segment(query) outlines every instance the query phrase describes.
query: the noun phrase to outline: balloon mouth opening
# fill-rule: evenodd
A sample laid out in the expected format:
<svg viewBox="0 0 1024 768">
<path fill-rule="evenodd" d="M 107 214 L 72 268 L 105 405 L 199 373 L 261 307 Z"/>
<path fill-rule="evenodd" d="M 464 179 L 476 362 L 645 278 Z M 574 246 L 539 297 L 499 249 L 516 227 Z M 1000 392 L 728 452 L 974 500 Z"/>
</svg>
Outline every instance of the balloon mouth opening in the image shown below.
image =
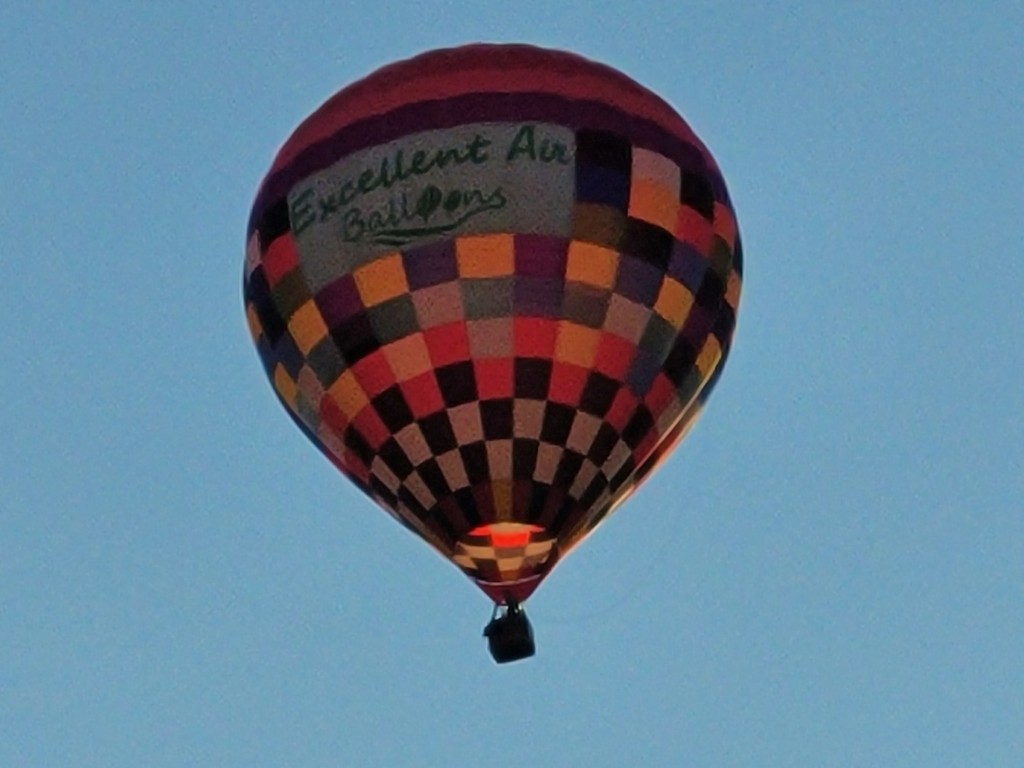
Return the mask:
<svg viewBox="0 0 1024 768">
<path fill-rule="evenodd" d="M 521 602 L 527 598 L 551 569 L 557 559 L 557 538 L 542 526 L 529 523 L 503 521 L 484 524 L 473 528 L 457 541 L 452 560 L 498 605 L 505 605 L 515 601 Z"/>
<path fill-rule="evenodd" d="M 488 581 L 478 578 L 474 580 L 479 588 L 498 606 L 507 605 L 525 601 L 537 588 L 547 573 L 542 573 L 529 576 L 525 578 L 509 581 Z"/>
<path fill-rule="evenodd" d="M 525 547 L 536 534 L 543 534 L 544 530 L 540 525 L 512 522 L 497 522 L 478 526 L 469 532 L 469 536 L 476 537 L 487 537 L 494 547 L 506 548 Z"/>
</svg>

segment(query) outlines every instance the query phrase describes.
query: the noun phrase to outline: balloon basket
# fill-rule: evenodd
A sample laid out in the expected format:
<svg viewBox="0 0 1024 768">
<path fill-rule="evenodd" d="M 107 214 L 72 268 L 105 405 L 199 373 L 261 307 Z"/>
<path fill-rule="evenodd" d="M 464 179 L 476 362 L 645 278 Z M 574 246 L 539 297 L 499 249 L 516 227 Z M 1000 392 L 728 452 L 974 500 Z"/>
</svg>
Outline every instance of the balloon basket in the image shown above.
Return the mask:
<svg viewBox="0 0 1024 768">
<path fill-rule="evenodd" d="M 507 604 L 495 606 L 491 620 L 482 633 L 488 640 L 489 650 L 496 663 L 500 664 L 519 660 L 533 656 L 535 652 L 535 644 L 531 625 L 522 607 L 515 600 L 509 600 Z"/>
</svg>

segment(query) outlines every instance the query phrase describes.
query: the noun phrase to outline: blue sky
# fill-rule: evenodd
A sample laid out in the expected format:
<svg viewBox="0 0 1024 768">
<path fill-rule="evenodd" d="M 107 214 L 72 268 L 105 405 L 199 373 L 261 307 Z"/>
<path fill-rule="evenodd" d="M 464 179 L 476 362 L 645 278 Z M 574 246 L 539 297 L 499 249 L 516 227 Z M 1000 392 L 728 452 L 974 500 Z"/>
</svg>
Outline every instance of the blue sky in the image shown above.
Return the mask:
<svg viewBox="0 0 1024 768">
<path fill-rule="evenodd" d="M 1024 763 L 1024 493 L 1021 221 L 1024 208 L 1022 5 L 993 3 L 638 3 L 600 12 L 593 3 L 280 3 L 16 3 L 0 30 L 0 220 L 5 373 L 0 389 L 0 764 L 7 766 L 439 766 L 449 764 L 585 766 L 1015 766 Z M 733 355 L 701 421 L 668 465 L 555 572 L 529 603 L 540 652 L 528 663 L 495 667 L 480 636 L 489 604 L 470 582 L 356 493 L 303 439 L 274 400 L 244 328 L 240 284 L 246 217 L 257 184 L 292 127 L 339 87 L 398 57 L 473 40 L 523 41 L 574 50 L 622 69 L 671 101 L 715 152 L 728 181 L 745 241 L 745 289 Z M 408 571 L 382 573 L 381 562 L 398 560 Z"/>
</svg>

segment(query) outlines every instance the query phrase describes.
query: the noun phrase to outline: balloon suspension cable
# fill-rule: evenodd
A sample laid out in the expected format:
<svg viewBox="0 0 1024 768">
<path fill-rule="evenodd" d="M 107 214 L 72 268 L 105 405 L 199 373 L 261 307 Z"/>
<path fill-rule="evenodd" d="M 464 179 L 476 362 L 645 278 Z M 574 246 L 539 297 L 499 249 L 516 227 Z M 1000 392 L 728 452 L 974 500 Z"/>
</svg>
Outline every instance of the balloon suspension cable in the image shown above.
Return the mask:
<svg viewBox="0 0 1024 768">
<path fill-rule="evenodd" d="M 515 598 L 506 594 L 504 603 L 495 604 L 490 621 L 483 631 L 483 635 L 487 638 L 490 652 L 495 661 L 500 664 L 532 657 L 536 652 L 532 628 L 523 608 Z"/>
</svg>

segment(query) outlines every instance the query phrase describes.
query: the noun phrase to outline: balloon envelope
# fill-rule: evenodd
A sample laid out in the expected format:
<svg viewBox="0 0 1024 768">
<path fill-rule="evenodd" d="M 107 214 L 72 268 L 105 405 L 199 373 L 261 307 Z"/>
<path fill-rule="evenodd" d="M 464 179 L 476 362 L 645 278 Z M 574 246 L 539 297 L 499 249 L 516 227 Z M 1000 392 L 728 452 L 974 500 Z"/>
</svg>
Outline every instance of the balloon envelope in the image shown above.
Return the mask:
<svg viewBox="0 0 1024 768">
<path fill-rule="evenodd" d="M 338 92 L 298 127 L 282 147 L 255 198 L 248 229 L 243 295 L 251 334 L 276 394 L 308 438 L 352 481 L 394 517 L 462 569 L 496 602 L 525 599 L 563 556 L 630 494 L 690 428 L 725 361 L 735 325 L 743 264 L 736 221 L 721 173 L 709 152 L 680 116 L 659 97 L 612 69 L 568 53 L 517 45 L 479 45 L 431 52 L 384 68 Z"/>
</svg>

